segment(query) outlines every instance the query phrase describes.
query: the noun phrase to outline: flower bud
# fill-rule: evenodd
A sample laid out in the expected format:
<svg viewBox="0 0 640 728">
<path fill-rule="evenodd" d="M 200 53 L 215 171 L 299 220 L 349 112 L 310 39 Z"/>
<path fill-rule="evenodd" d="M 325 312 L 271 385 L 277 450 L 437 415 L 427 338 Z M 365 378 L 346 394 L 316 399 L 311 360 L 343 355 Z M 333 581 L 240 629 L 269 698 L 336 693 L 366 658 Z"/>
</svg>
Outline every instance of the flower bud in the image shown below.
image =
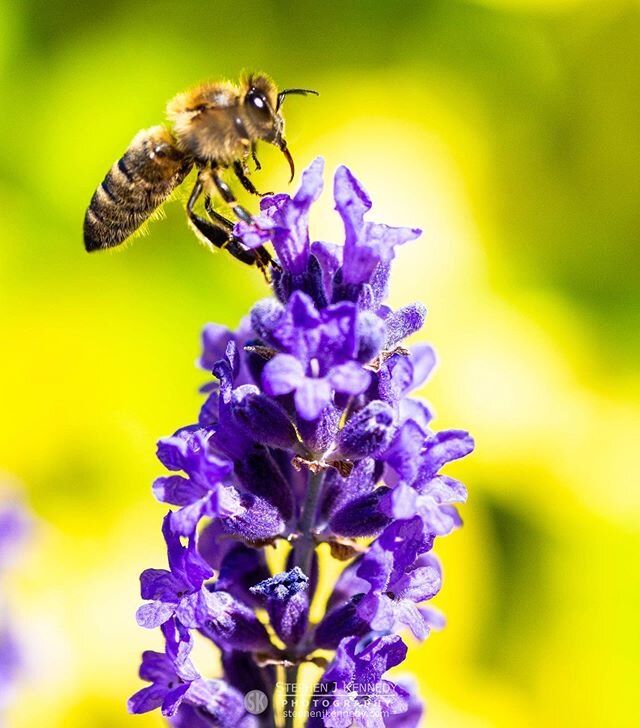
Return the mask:
<svg viewBox="0 0 640 728">
<path fill-rule="evenodd" d="M 256 303 L 251 310 L 250 316 L 252 329 L 258 337 L 265 342 L 272 345 L 273 341 L 271 335 L 273 331 L 279 323 L 284 312 L 284 308 L 279 302 L 272 298 L 266 298 Z"/>
<path fill-rule="evenodd" d="M 307 591 L 309 583 L 309 579 L 297 565 L 289 571 L 283 572 L 261 582 L 249 590 L 254 594 L 261 597 L 265 601 L 272 625 L 280 638 L 287 644 L 295 644 L 300 641 L 306 629 L 308 619 L 309 601 Z"/>
<path fill-rule="evenodd" d="M 390 349 L 397 345 L 400 341 L 414 333 L 420 329 L 424 323 L 427 311 L 425 306 L 420 303 L 415 303 L 403 307 L 391 313 L 386 317 L 385 322 L 387 335 L 385 343 L 385 348 Z"/>
<path fill-rule="evenodd" d="M 391 441 L 395 432 L 394 415 L 393 410 L 390 405 L 378 400 L 374 400 L 350 418 L 338 436 L 338 445 L 340 453 L 346 459 L 357 460 L 379 454 L 387 448 Z"/>
<path fill-rule="evenodd" d="M 357 604 L 363 595 L 356 595 L 345 604 L 330 611 L 324 618 L 317 627 L 314 636 L 315 643 L 319 648 L 335 650 L 343 638 L 353 636 L 360 636 L 369 631 L 368 623 L 358 615 Z"/>
<path fill-rule="evenodd" d="M 379 354 L 385 340 L 386 332 L 385 323 L 381 318 L 371 311 L 362 311 L 358 313 L 357 324 L 357 331 L 358 343 L 357 360 L 363 364 L 371 361 Z"/>
<path fill-rule="evenodd" d="M 267 632 L 250 608 L 226 592 L 220 591 L 207 594 L 207 615 L 201 628 L 204 634 L 209 637 L 217 643 L 229 648 L 244 650 L 267 650 L 270 646 L 270 642 Z"/>
<path fill-rule="evenodd" d="M 236 420 L 258 443 L 272 447 L 284 449 L 292 447 L 297 440 L 296 431 L 288 415 L 282 406 L 273 399 L 253 389 L 247 390 L 240 387 L 233 394 L 231 404 L 232 411 Z"/>
<path fill-rule="evenodd" d="M 387 487 L 380 487 L 371 493 L 356 497 L 334 513 L 329 522 L 330 527 L 333 533 L 343 537 L 367 537 L 376 535 L 391 522 L 391 518 L 382 511 L 381 500 L 388 492 Z"/>
</svg>

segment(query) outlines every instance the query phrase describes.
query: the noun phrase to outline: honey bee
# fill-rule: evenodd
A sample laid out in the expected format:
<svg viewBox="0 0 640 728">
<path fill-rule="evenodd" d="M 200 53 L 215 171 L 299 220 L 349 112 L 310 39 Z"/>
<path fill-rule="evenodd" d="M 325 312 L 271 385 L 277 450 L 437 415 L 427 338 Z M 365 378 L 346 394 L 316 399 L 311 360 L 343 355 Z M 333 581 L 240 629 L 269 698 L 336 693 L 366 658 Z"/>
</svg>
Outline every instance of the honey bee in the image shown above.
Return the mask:
<svg viewBox="0 0 640 728">
<path fill-rule="evenodd" d="M 293 179 L 295 171 L 294 162 L 284 137 L 284 121 L 280 110 L 287 94 L 318 94 L 313 90 L 296 88 L 279 91 L 267 75 L 249 75 L 237 85 L 229 82 L 207 83 L 176 96 L 167 105 L 167 117 L 172 123 L 171 130 L 161 125 L 138 132 L 122 157 L 114 164 L 92 197 L 84 219 L 84 244 L 88 252 L 120 245 L 139 228 L 185 179 L 194 166 L 197 171 L 196 182 L 186 205 L 188 220 L 195 233 L 205 244 L 228 250 L 235 258 L 250 265 L 256 264 L 264 272 L 273 261 L 266 248 L 247 249 L 232 233 L 233 223 L 214 209 L 210 196 L 216 190 L 238 219 L 250 222 L 252 218 L 249 212 L 238 203 L 230 187 L 221 177 L 221 172 L 230 167 L 242 185 L 249 193 L 262 196 L 248 177 L 247 161 L 252 157 L 257 169 L 261 168 L 256 152 L 257 141 L 263 141 L 275 145 L 285 156 Z M 194 211 L 196 203 L 203 194 L 206 218 Z"/>
</svg>

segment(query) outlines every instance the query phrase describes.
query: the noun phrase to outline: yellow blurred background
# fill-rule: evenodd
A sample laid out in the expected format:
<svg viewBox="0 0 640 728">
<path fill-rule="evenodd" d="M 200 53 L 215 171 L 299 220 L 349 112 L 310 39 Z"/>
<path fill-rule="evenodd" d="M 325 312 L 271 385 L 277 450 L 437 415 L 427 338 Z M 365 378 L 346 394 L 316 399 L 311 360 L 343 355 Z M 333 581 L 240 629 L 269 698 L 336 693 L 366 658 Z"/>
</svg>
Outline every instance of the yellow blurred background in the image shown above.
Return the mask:
<svg viewBox="0 0 640 728">
<path fill-rule="evenodd" d="M 640 441 L 640 275 L 640 5 L 632 0 L 525 0 L 398 2 L 195 2 L 0 0 L 0 321 L 0 469 L 20 481 L 39 525 L 19 570 L 11 575 L 9 601 L 30 661 L 9 728 L 163 726 L 160 716 L 127 716 L 124 700 L 141 686 L 136 675 L 141 650 L 158 645 L 158 637 L 135 626 L 139 571 L 166 565 L 159 527 L 164 507 L 153 500 L 149 484 L 163 469 L 154 457 L 155 440 L 194 420 L 201 400 L 196 388 L 207 378 L 194 367 L 202 324 L 211 320 L 233 326 L 266 288 L 258 272 L 203 249 L 188 231 L 180 203 L 167 204 L 166 218 L 122 252 L 87 256 L 80 238 L 84 211 L 95 187 L 138 130 L 162 121 L 166 99 L 200 80 L 238 76 L 242 69 L 266 69 L 280 85 L 318 88 L 320 98 L 291 98 L 286 105 L 289 142 L 300 170 L 320 153 L 327 159 L 328 191 L 311 219 L 316 239 L 339 239 L 342 229 L 332 210 L 330 175 L 339 163 L 349 164 L 375 200 L 371 220 L 424 228 L 424 236 L 399 252 L 392 292 L 393 305 L 422 299 L 430 311 L 423 335 L 439 350 L 440 368 L 424 392 L 439 414 L 435 426 L 468 428 L 477 438 L 477 453 L 449 470 L 470 486 L 463 529 L 438 543 L 446 584 L 434 603 L 447 614 L 448 627 L 413 649 L 409 664 L 430 707 L 426 723 L 433 728 L 640 726 L 637 704 L 640 597 L 640 491 L 635 449 Z M 266 150 L 255 183 L 263 189 L 285 189 L 288 169 L 275 151 Z"/>
</svg>

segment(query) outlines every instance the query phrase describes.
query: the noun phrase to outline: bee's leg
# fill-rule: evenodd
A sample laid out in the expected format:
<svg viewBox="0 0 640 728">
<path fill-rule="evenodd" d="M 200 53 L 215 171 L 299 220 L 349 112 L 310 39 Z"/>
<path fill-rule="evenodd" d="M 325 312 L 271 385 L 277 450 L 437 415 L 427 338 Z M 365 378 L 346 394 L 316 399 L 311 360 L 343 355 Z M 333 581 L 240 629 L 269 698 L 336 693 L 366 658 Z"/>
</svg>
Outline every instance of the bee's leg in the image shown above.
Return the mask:
<svg viewBox="0 0 640 728">
<path fill-rule="evenodd" d="M 224 227 L 230 231 L 233 231 L 234 223 L 214 209 L 211 201 L 211 197 L 207 194 L 204 200 L 204 205 L 205 209 L 210 217 L 215 221 L 219 223 Z"/>
<path fill-rule="evenodd" d="M 238 204 L 236 199 L 231 189 L 224 180 L 222 180 L 215 168 L 212 168 L 210 172 L 211 178 L 219 192 L 225 203 L 229 204 L 232 208 L 235 215 L 241 220 L 250 224 L 253 220 L 251 215 L 245 208 Z"/>
<path fill-rule="evenodd" d="M 194 212 L 193 209 L 203 190 L 203 182 L 198 178 L 195 184 L 187 204 L 186 209 L 189 220 L 199 236 L 216 247 L 221 248 L 225 246 L 229 238 L 230 233 L 218 226 L 214 226 L 207 220 Z"/>
<path fill-rule="evenodd" d="M 263 246 L 253 249 L 249 249 L 242 247 L 238 239 L 232 236 L 230 231 L 230 244 L 225 248 L 230 251 L 234 257 L 240 257 L 231 251 L 231 247 L 248 254 L 253 254 L 255 263 L 260 269 L 268 280 L 267 272 L 268 266 L 279 267 L 273 259 L 269 252 Z M 212 205 L 210 196 L 206 195 L 204 205 L 207 212 L 211 218 L 219 222 L 224 226 L 231 231 L 233 228 L 233 223 L 215 210 Z"/>
<path fill-rule="evenodd" d="M 273 194 L 272 192 L 262 193 L 259 192 L 245 173 L 241 162 L 235 161 L 233 164 L 233 168 L 235 173 L 245 190 L 252 194 L 262 197 Z"/>
<path fill-rule="evenodd" d="M 261 171 L 262 167 L 259 161 L 256 153 L 257 145 L 254 141 L 251 147 L 251 156 L 256 166 L 256 171 Z"/>
<path fill-rule="evenodd" d="M 223 249 L 231 254 L 236 259 L 248 265 L 256 265 L 267 278 L 266 265 L 259 256 L 257 250 L 253 250 L 243 247 L 239 240 L 234 237 L 228 237 L 227 242 L 223 247 Z"/>
<path fill-rule="evenodd" d="M 232 223 L 220 215 L 216 217 L 224 226 L 213 224 L 193 211 L 195 205 L 203 190 L 203 182 L 198 178 L 187 204 L 187 213 L 190 221 L 199 237 L 204 241 L 216 247 L 227 250 L 235 258 L 248 265 L 256 265 L 262 269 L 264 265 L 260 256 L 254 251 L 243 247 L 237 239 L 232 236 Z"/>
<path fill-rule="evenodd" d="M 262 246 L 252 249 L 245 248 L 238 239 L 229 232 L 230 242 L 229 246 L 225 246 L 237 259 L 242 259 L 246 256 L 251 255 L 253 260 L 263 273 L 269 283 L 268 271 L 270 267 L 279 268 L 279 266 L 268 251 Z M 234 212 L 240 219 L 248 223 L 252 223 L 252 217 L 246 210 L 237 204 L 232 192 L 228 186 L 219 176 L 213 167 L 208 174 L 226 203 L 231 205 Z M 231 222 L 215 211 L 208 195 L 205 199 L 205 209 L 212 218 L 226 226 L 232 231 L 233 227 Z"/>
</svg>

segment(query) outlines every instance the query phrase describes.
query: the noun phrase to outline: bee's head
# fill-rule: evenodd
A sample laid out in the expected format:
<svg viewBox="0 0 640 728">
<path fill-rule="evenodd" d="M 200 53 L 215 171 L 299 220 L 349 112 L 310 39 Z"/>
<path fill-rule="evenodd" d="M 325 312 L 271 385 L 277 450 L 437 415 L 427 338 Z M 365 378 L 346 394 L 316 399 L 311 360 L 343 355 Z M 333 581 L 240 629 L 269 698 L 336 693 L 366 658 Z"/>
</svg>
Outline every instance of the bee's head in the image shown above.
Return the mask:
<svg viewBox="0 0 640 728">
<path fill-rule="evenodd" d="M 243 101 L 244 109 L 250 121 L 256 137 L 262 140 L 275 145 L 283 152 L 290 166 L 292 180 L 295 172 L 294 163 L 284 138 L 284 120 L 279 110 L 287 94 L 317 94 L 317 92 L 304 89 L 287 89 L 278 93 L 274 83 L 265 75 L 248 76 L 246 83 L 246 90 Z"/>
<path fill-rule="evenodd" d="M 246 89 L 243 100 L 243 107 L 245 114 L 248 119 L 251 131 L 253 137 L 277 145 L 277 140 L 283 136 L 284 130 L 284 121 L 278 110 L 278 96 L 276 88 L 272 81 L 266 76 L 261 75 L 257 76 L 249 76 L 246 82 Z"/>
</svg>

